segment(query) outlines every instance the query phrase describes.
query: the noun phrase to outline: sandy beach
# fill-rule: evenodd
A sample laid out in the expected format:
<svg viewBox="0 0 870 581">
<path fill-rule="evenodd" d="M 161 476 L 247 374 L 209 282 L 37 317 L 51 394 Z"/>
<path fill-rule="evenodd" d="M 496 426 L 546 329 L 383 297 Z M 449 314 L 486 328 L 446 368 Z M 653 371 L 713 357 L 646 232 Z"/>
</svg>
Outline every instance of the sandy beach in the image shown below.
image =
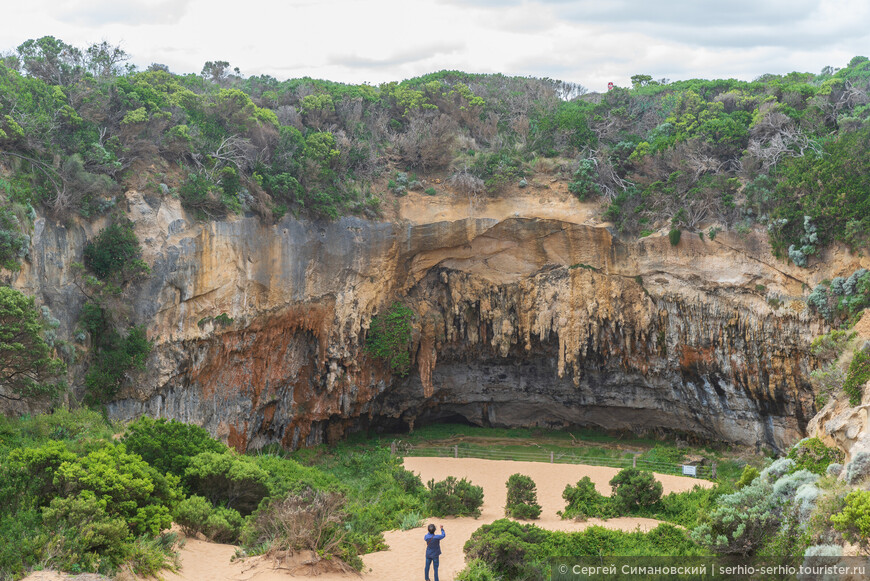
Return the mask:
<svg viewBox="0 0 870 581">
<path fill-rule="evenodd" d="M 448 518 L 426 521 L 445 526 L 447 536 L 442 543 L 439 576 L 442 581 L 452 581 L 456 573 L 464 567 L 463 546 L 477 528 L 503 517 L 506 494 L 505 483 L 509 476 L 517 472 L 531 476 L 537 484 L 538 500 L 542 507 L 541 518 L 533 522 L 538 526 L 554 530 L 577 531 L 596 524 L 615 529 L 630 531 L 638 529 L 646 531 L 657 526 L 658 521 L 642 518 L 617 518 L 606 521 L 591 519 L 584 523 L 561 520 L 555 512 L 565 507 L 561 494 L 566 484 L 574 484 L 584 476 L 589 476 L 603 495 L 611 492 L 608 482 L 619 470 L 614 468 L 579 465 L 487 460 L 464 458 L 405 458 L 406 468 L 420 475 L 424 483 L 432 478 L 440 480 L 448 476 L 465 477 L 484 488 L 484 503 L 480 518 Z M 180 554 L 182 567 L 178 573 L 164 573 L 165 581 L 274 581 L 307 576 L 303 571 L 293 576 L 288 568 L 276 568 L 274 561 L 258 558 L 230 561 L 236 550 L 234 546 L 189 539 Z M 389 550 L 362 556 L 365 564 L 362 578 L 374 581 L 405 581 L 423 580 L 425 525 L 408 531 L 391 531 L 384 534 Z M 695 485 L 712 486 L 708 481 L 684 477 L 656 474 L 665 493 L 691 490 Z M 316 577 L 322 581 L 343 581 L 360 577 L 354 574 L 325 573 Z"/>
</svg>

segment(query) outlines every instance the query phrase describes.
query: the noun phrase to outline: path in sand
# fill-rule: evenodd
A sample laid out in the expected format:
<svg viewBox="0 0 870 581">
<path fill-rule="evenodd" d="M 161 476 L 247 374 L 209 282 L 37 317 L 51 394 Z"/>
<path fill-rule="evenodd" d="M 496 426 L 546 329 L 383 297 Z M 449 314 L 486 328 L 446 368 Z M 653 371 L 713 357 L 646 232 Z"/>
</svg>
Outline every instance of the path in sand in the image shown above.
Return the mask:
<svg viewBox="0 0 870 581">
<path fill-rule="evenodd" d="M 565 507 L 561 495 L 566 484 L 573 484 L 588 475 L 602 494 L 610 495 L 609 481 L 619 470 L 615 468 L 533 462 L 498 461 L 464 458 L 405 458 L 405 467 L 421 476 L 424 483 L 430 479 L 442 480 L 448 476 L 465 477 L 485 490 L 481 518 L 475 519 L 471 517 L 432 519 L 426 523 L 444 524 L 447 535 L 442 544 L 439 574 L 441 581 L 452 581 L 455 574 L 464 567 L 463 546 L 477 528 L 504 517 L 506 494 L 505 483 L 510 475 L 518 472 L 532 477 L 537 484 L 538 500 L 542 507 L 541 519 L 532 522 L 538 526 L 553 530 L 578 531 L 595 524 L 626 531 L 651 529 L 659 524 L 657 520 L 642 518 L 616 518 L 605 521 L 591 519 L 584 523 L 561 520 L 555 513 Z M 271 563 L 258 559 L 230 562 L 236 547 L 189 539 L 181 554 L 182 570 L 177 574 L 164 574 L 166 581 L 288 581 L 288 572 L 274 569 Z M 423 579 L 425 526 L 407 531 L 389 531 L 384 536 L 390 550 L 364 555 L 364 579 L 375 581 L 418 581 Z M 657 479 L 662 482 L 664 494 L 691 490 L 695 485 L 712 486 L 710 482 L 693 478 L 656 474 Z M 316 578 L 321 581 L 347 581 L 356 575 L 324 574 Z"/>
</svg>

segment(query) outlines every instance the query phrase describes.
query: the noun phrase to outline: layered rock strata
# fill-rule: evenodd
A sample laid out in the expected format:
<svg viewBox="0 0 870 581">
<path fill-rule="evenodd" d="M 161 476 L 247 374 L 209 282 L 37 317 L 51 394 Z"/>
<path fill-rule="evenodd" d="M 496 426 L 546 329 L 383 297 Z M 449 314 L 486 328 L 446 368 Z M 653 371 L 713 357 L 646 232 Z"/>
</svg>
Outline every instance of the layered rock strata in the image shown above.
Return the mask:
<svg viewBox="0 0 870 581">
<path fill-rule="evenodd" d="M 291 448 L 337 439 L 349 430 L 383 426 L 406 426 L 448 418 L 499 426 L 595 425 L 610 429 L 667 430 L 744 444 L 782 448 L 803 435 L 814 409 L 807 374 L 816 364 L 807 351 L 810 340 L 825 329 L 799 298 L 806 284 L 856 267 L 857 259 L 830 261 L 815 272 L 795 268 L 771 256 L 763 233 L 719 234 L 714 241 L 687 234 L 675 248 L 660 233 L 637 241 L 623 241 L 594 219 L 594 209 L 555 191 L 543 198 L 527 195 L 485 202 L 409 195 L 389 220 L 374 222 L 348 216 L 330 224 L 286 218 L 271 226 L 252 216 L 202 224 L 183 212 L 176 201 L 127 192 L 127 206 L 153 274 L 126 296 L 131 322 L 145 324 L 155 345 L 146 372 L 136 374 L 109 410 L 113 418 L 130 419 L 142 413 L 198 423 L 242 450 L 275 442 Z M 31 258 L 15 282 L 60 317 L 64 334 L 72 337 L 82 299 L 68 268 L 93 232 L 81 225 L 66 227 L 38 221 Z M 372 316 L 399 299 L 416 312 L 412 373 L 404 378 L 391 376 L 383 363 L 368 356 L 363 345 Z"/>
</svg>

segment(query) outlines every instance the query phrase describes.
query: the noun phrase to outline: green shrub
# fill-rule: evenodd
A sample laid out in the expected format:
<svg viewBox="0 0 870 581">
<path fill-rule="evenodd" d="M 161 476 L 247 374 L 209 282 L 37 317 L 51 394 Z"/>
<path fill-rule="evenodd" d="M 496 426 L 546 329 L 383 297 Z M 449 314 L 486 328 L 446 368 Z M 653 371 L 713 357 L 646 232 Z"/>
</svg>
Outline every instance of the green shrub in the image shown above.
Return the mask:
<svg viewBox="0 0 870 581">
<path fill-rule="evenodd" d="M 52 342 L 48 340 L 48 327 L 42 312 L 35 305 L 34 297 L 25 295 L 9 286 L 0 286 L 0 373 L 0 385 L 7 390 L 6 397 L 13 399 L 37 396 L 54 395 L 60 390 L 56 379 L 65 369 L 63 362 L 52 354 Z"/>
<path fill-rule="evenodd" d="M 518 473 L 510 476 L 506 483 L 507 491 L 507 499 L 505 509 L 505 515 L 511 517 L 523 520 L 534 519 L 539 518 L 541 511 L 541 507 L 537 502 L 536 486 L 534 482 L 530 477 Z"/>
<path fill-rule="evenodd" d="M 101 446 L 112 437 L 114 430 L 103 414 L 97 411 L 86 408 L 81 408 L 71 411 L 65 408 L 59 408 L 49 413 L 22 417 L 17 422 L 17 431 L 26 438 L 35 442 L 41 442 L 47 440 L 65 441 L 70 449 L 74 451 L 91 451 L 90 447 Z"/>
<path fill-rule="evenodd" d="M 429 512 L 435 516 L 480 516 L 480 507 L 483 503 L 483 487 L 473 485 L 464 478 L 458 481 L 454 476 L 449 476 L 444 480 L 436 483 L 433 479 L 428 482 L 429 496 L 427 505 Z"/>
<path fill-rule="evenodd" d="M 404 377 L 410 369 L 410 348 L 412 324 L 414 317 L 413 311 L 402 303 L 394 302 L 385 312 L 374 317 L 371 322 L 366 342 L 366 348 L 369 354 L 382 359 L 386 362 L 393 373 Z"/>
<path fill-rule="evenodd" d="M 193 495 L 181 501 L 177 506 L 173 515 L 174 522 L 180 526 L 185 535 L 190 536 L 195 536 L 198 532 L 202 532 L 206 521 L 213 510 L 213 506 L 203 497 L 197 495 Z"/>
<path fill-rule="evenodd" d="M 293 459 L 267 454 L 261 454 L 252 458 L 257 467 L 264 471 L 268 475 L 265 482 L 269 496 L 285 497 L 289 492 L 299 492 L 307 488 L 326 491 L 339 491 L 343 488 L 341 481 L 333 476 L 315 468 L 303 466 Z"/>
<path fill-rule="evenodd" d="M 635 509 L 635 514 L 669 522 L 689 528 L 697 526 L 701 520 L 715 508 L 718 499 L 725 491 L 724 485 L 717 485 L 711 488 L 705 488 L 697 485 L 691 490 L 677 493 L 673 492 L 661 497 L 660 501 L 648 507 Z"/>
<path fill-rule="evenodd" d="M 502 519 L 481 527 L 474 532 L 464 546 L 464 550 L 467 560 L 480 560 L 496 573 L 505 576 L 509 579 L 521 579 L 535 570 L 534 562 L 539 559 L 549 535 L 547 531 L 529 524 L 520 524 L 506 519 Z"/>
<path fill-rule="evenodd" d="M 126 334 L 121 333 L 114 322 L 111 312 L 98 300 L 85 302 L 80 313 L 79 325 L 90 334 L 93 344 L 93 360 L 85 376 L 85 385 L 87 389 L 85 400 L 89 405 L 97 405 L 110 401 L 118 391 L 127 373 L 135 369 L 144 369 L 147 358 L 153 345 L 147 338 L 144 326 L 133 326 L 126 330 Z"/>
<path fill-rule="evenodd" d="M 669 232 L 668 236 L 671 245 L 676 247 L 679 243 L 681 238 L 681 230 L 676 228 L 672 228 Z"/>
<path fill-rule="evenodd" d="M 205 429 L 195 425 L 182 423 L 175 420 L 153 419 L 147 416 L 143 416 L 127 426 L 122 441 L 130 452 L 140 455 L 143 459 L 160 472 L 172 474 L 183 479 L 193 457 L 202 452 L 223 452 L 227 449 L 224 444 L 212 438 Z"/>
<path fill-rule="evenodd" d="M 178 553 L 174 550 L 178 539 L 178 534 L 174 532 L 169 532 L 153 537 L 141 536 L 128 545 L 125 562 L 136 575 L 145 578 L 155 577 L 159 579 L 159 574 L 165 569 L 175 572 L 178 568 Z"/>
<path fill-rule="evenodd" d="M 77 456 L 69 450 L 66 444 L 60 441 L 49 441 L 40 446 L 14 449 L 9 454 L 6 462 L 0 463 L 0 486 L 6 506 L 10 508 L 24 508 L 31 504 L 38 507 L 47 506 L 53 497 L 62 495 L 62 489 L 54 477 L 61 465 L 77 461 Z"/>
<path fill-rule="evenodd" d="M 751 484 L 759 475 L 759 470 L 752 466 L 747 464 L 744 468 L 740 478 L 735 486 L 736 489 L 741 489 Z"/>
<path fill-rule="evenodd" d="M 332 492 L 324 492 L 307 489 L 297 494 L 291 494 L 284 498 L 272 498 L 264 502 L 251 517 L 243 532 L 243 540 L 246 546 L 254 547 L 266 544 L 273 553 L 311 550 L 324 557 L 339 559 L 360 571 L 363 563 L 357 554 L 357 548 L 348 539 L 349 527 L 347 521 L 346 500 L 343 494 Z"/>
<path fill-rule="evenodd" d="M 30 238 L 22 233 L 20 222 L 10 208 L 6 207 L 0 207 L 0 267 L 4 268 L 11 271 L 16 271 L 20 269 L 20 261 L 27 256 L 29 249 Z"/>
<path fill-rule="evenodd" d="M 410 512 L 404 514 L 400 526 L 400 530 L 410 530 L 422 526 L 423 522 L 424 522 L 423 517 L 419 512 Z"/>
<path fill-rule="evenodd" d="M 425 488 L 421 480 L 420 476 L 402 467 L 396 467 L 392 473 L 394 479 L 401 487 L 408 494 L 420 495 L 425 493 Z"/>
<path fill-rule="evenodd" d="M 83 253 L 84 263 L 98 278 L 105 281 L 110 280 L 118 282 L 131 279 L 148 274 L 150 270 L 146 264 L 140 260 L 141 248 L 138 239 L 133 230 L 133 223 L 128 220 L 120 220 L 114 222 L 105 228 L 85 246 Z"/>
<path fill-rule="evenodd" d="M 789 452 L 787 456 L 795 462 L 792 472 L 802 469 L 805 469 L 820 476 L 825 475 L 828 465 L 835 463 L 841 463 L 844 458 L 844 452 L 837 448 L 828 447 L 817 437 L 815 438 L 807 438 L 797 443 Z"/>
<path fill-rule="evenodd" d="M 53 482 L 64 495 L 72 495 L 86 491 L 92 491 L 100 502 L 105 501 L 108 515 L 121 517 L 126 523 L 134 536 L 145 534 L 156 535 L 171 525 L 171 512 L 181 496 L 177 478 L 171 475 L 162 475 L 142 460 L 138 455 L 128 454 L 123 445 L 108 445 L 76 460 L 63 462 L 55 471 Z"/>
<path fill-rule="evenodd" d="M 862 349 L 855 352 L 854 356 L 849 368 L 846 380 L 843 386 L 844 391 L 849 397 L 850 405 L 855 406 L 860 405 L 862 400 L 864 386 L 870 378 L 870 353 Z"/>
<path fill-rule="evenodd" d="M 0 542 L 0 578 L 7 579 L 16 579 L 23 576 L 26 570 L 36 565 L 41 558 L 41 551 L 44 539 L 40 538 L 41 528 L 41 510 L 32 508 L 5 514 L 0 510 L 0 538 L 4 542 Z"/>
<path fill-rule="evenodd" d="M 193 536 L 197 533 L 201 533 L 211 541 L 225 543 L 232 543 L 238 540 L 243 522 L 241 515 L 236 510 L 220 507 L 213 507 L 204 497 L 194 495 L 178 503 L 174 513 L 174 519 L 186 535 Z"/>
<path fill-rule="evenodd" d="M 430 187 L 425 190 L 425 192 L 426 194 L 432 196 L 437 195 L 437 192 L 434 187 Z"/>
<path fill-rule="evenodd" d="M 589 476 L 585 476 L 578 482 L 576 486 L 566 485 L 562 495 L 566 502 L 566 508 L 561 514 L 563 519 L 574 518 L 584 520 L 589 517 L 606 518 L 612 515 L 612 507 L 609 499 L 598 492 Z"/>
<path fill-rule="evenodd" d="M 815 481 L 819 477 L 805 470 L 791 472 L 795 464 L 791 459 L 781 458 L 762 471 L 753 481 L 736 492 L 718 497 L 716 506 L 692 532 L 692 539 L 718 553 L 741 555 L 755 554 L 782 526 L 790 526 L 790 516 L 788 512 L 800 487 Z"/>
<path fill-rule="evenodd" d="M 226 450 L 222 452 L 202 452 L 193 457 L 185 471 L 185 478 L 192 491 L 207 498 L 214 505 L 224 505 L 229 508 L 234 508 L 244 515 L 250 514 L 269 492 L 267 487 L 268 475 L 253 459 Z"/>
<path fill-rule="evenodd" d="M 635 468 L 626 468 L 618 473 L 609 483 L 612 488 L 611 500 L 616 511 L 620 513 L 629 513 L 636 509 L 651 506 L 660 500 L 662 493 L 662 484 L 656 480 L 651 472 L 639 470 Z"/>
<path fill-rule="evenodd" d="M 455 577 L 455 581 L 501 581 L 502 578 L 493 571 L 486 562 L 480 559 L 472 559 Z"/>
<path fill-rule="evenodd" d="M 124 519 L 110 514 L 107 510 L 108 501 L 106 497 L 98 498 L 92 491 L 84 490 L 77 495 L 68 497 L 56 497 L 42 511 L 44 525 L 47 529 L 42 538 L 43 546 L 40 552 L 47 557 L 47 566 L 65 571 L 76 570 L 99 572 L 113 571 L 124 559 L 127 547 L 125 542 L 130 532 Z"/>
<path fill-rule="evenodd" d="M 835 529 L 843 533 L 846 540 L 857 544 L 866 552 L 870 546 L 870 491 L 862 490 L 854 490 L 845 497 L 845 506 L 841 512 L 829 518 Z"/>
<path fill-rule="evenodd" d="M 835 329 L 826 334 L 816 337 L 811 344 L 811 352 L 816 356 L 822 359 L 833 360 L 840 357 L 849 341 L 856 335 L 852 332 Z"/>
<path fill-rule="evenodd" d="M 569 191 L 577 196 L 580 201 L 585 201 L 593 197 L 601 194 L 601 189 L 597 182 L 599 178 L 596 162 L 594 159 L 583 159 L 578 162 L 578 169 L 574 172 L 573 181 L 569 182 L 568 187 Z"/>
<path fill-rule="evenodd" d="M 182 205 L 200 218 L 218 219 L 226 216 L 233 209 L 226 204 L 231 200 L 220 186 L 203 173 L 191 172 L 187 177 L 178 190 Z"/>
</svg>

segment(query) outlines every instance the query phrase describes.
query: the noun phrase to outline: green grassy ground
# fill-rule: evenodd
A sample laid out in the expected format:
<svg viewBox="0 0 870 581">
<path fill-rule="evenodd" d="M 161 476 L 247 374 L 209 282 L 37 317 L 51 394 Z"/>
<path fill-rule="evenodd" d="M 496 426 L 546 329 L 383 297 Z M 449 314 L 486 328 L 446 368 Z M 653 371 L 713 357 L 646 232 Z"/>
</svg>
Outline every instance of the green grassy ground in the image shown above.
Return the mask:
<svg viewBox="0 0 870 581">
<path fill-rule="evenodd" d="M 751 451 L 729 446 L 691 446 L 677 447 L 673 439 L 667 440 L 640 437 L 630 434 L 615 434 L 590 428 L 559 430 L 536 428 L 492 428 L 471 426 L 462 424 L 434 424 L 419 428 L 410 433 L 372 436 L 357 434 L 350 437 L 344 445 L 351 446 L 389 446 L 391 442 L 398 442 L 399 452 L 414 455 L 451 456 L 455 445 L 461 456 L 549 462 L 552 452 L 554 461 L 608 465 L 616 467 L 627 467 L 636 454 L 640 467 L 661 472 L 678 473 L 678 466 L 688 459 L 705 458 L 707 465 L 715 461 L 717 468 L 717 480 L 735 483 L 747 463 L 761 466 L 763 458 Z"/>
</svg>

